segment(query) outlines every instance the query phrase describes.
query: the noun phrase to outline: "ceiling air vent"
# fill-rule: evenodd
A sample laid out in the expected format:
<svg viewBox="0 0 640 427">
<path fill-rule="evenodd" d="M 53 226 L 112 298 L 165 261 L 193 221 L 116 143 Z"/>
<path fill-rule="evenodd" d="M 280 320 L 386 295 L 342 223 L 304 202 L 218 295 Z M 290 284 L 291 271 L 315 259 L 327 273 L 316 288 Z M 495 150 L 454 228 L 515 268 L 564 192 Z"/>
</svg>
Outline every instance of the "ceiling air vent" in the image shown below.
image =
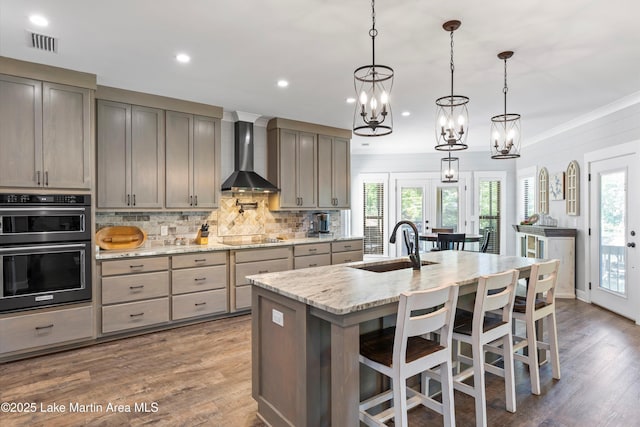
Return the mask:
<svg viewBox="0 0 640 427">
<path fill-rule="evenodd" d="M 30 46 L 34 48 L 49 52 L 57 52 L 57 40 L 53 37 L 41 34 L 30 32 L 29 34 Z"/>
</svg>

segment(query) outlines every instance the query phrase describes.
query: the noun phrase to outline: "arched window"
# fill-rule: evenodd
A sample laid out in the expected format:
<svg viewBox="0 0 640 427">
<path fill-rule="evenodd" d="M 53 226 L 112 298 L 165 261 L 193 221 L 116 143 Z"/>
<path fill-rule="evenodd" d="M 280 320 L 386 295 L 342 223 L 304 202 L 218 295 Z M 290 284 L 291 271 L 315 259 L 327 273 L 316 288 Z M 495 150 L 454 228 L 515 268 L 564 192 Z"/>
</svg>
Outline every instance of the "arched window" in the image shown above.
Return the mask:
<svg viewBox="0 0 640 427">
<path fill-rule="evenodd" d="M 538 213 L 549 214 L 549 174 L 547 169 L 544 167 L 539 171 L 538 178 Z"/>
<path fill-rule="evenodd" d="M 566 172 L 566 211 L 567 215 L 579 216 L 579 165 L 576 160 L 569 162 Z"/>
</svg>

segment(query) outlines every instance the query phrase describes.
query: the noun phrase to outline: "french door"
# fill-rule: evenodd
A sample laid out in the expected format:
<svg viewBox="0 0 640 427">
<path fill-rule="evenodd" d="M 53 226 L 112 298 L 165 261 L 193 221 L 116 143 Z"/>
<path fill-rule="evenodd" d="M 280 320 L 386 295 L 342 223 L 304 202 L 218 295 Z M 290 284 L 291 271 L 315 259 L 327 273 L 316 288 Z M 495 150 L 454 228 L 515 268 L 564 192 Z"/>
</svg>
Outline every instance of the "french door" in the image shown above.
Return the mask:
<svg viewBox="0 0 640 427">
<path fill-rule="evenodd" d="M 589 162 L 589 170 L 591 175 L 590 190 L 590 264 L 591 302 L 638 322 L 640 309 L 640 282 L 638 272 L 638 235 L 640 228 L 638 193 L 639 188 L 638 163 L 637 154 L 629 154 L 617 157 Z"/>
<path fill-rule="evenodd" d="M 395 222 L 402 220 L 410 220 L 416 224 L 419 234 L 428 233 L 434 228 L 451 228 L 456 232 L 465 232 L 466 223 L 465 218 L 466 195 L 465 188 L 465 180 L 461 175 L 459 183 L 441 183 L 438 173 L 434 176 L 397 178 L 395 188 L 396 192 L 395 203 Z M 407 254 L 402 234 L 399 230 L 394 251 L 393 244 L 389 252 L 401 256 Z M 432 244 L 428 242 L 422 242 L 422 250 L 429 250 Z"/>
</svg>

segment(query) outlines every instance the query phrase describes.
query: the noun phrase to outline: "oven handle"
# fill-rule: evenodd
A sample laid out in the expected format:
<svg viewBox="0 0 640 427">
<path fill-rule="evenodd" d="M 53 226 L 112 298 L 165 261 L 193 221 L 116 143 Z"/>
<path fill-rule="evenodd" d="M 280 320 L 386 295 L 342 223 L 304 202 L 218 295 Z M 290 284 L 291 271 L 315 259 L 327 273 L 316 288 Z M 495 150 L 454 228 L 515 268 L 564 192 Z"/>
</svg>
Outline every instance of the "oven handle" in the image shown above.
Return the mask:
<svg viewBox="0 0 640 427">
<path fill-rule="evenodd" d="M 7 252 L 21 252 L 27 250 L 38 250 L 63 249 L 82 248 L 86 248 L 86 244 L 63 244 L 59 245 L 49 245 L 27 246 L 16 246 L 5 248 L 0 248 L 0 252 L 6 253 Z"/>
<path fill-rule="evenodd" d="M 75 207 L 71 208 L 63 207 L 57 207 L 53 208 L 44 206 L 41 207 L 39 206 L 31 209 L 21 208 L 0 208 L 0 212 L 25 212 L 29 213 L 43 211 L 61 211 L 70 212 L 68 211 L 75 212 L 81 212 L 86 211 L 86 207 Z"/>
</svg>

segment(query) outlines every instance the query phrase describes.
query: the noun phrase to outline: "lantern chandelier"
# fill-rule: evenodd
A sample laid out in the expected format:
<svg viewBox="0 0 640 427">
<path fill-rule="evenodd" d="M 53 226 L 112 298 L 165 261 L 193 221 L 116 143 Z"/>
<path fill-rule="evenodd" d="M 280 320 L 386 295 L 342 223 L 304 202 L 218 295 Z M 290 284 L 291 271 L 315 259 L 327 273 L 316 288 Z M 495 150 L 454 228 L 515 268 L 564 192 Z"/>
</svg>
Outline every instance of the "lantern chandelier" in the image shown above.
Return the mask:
<svg viewBox="0 0 640 427">
<path fill-rule="evenodd" d="M 520 115 L 513 113 L 507 113 L 507 94 L 508 90 L 507 81 L 507 59 L 511 58 L 513 54 L 512 50 L 498 53 L 498 58 L 504 61 L 504 85 L 503 89 L 504 99 L 504 114 L 496 115 L 491 118 L 491 151 L 493 159 L 511 159 L 520 157 Z"/>
<path fill-rule="evenodd" d="M 441 97 L 436 100 L 437 109 L 436 120 L 436 136 L 437 144 L 434 149 L 442 151 L 457 151 L 469 148 L 465 142 L 468 134 L 468 116 L 467 105 L 469 98 L 462 95 L 454 95 L 454 82 L 453 37 L 453 33 L 460 27 L 461 22 L 457 20 L 452 20 L 444 23 L 443 28 L 450 33 L 450 49 L 451 90 L 450 95 Z"/>
<path fill-rule="evenodd" d="M 451 157 L 451 151 L 448 151 L 448 157 L 441 158 L 441 182 L 446 183 L 454 183 L 458 182 L 459 170 L 459 159 L 456 157 Z"/>
<path fill-rule="evenodd" d="M 353 122 L 353 131 L 356 135 L 365 136 L 379 136 L 391 134 L 393 125 L 393 120 L 389 101 L 389 97 L 393 84 L 394 71 L 389 66 L 375 64 L 375 38 L 378 32 L 375 26 L 375 0 L 371 1 L 372 16 L 372 26 L 369 32 L 372 42 L 372 60 L 371 65 L 361 66 L 354 71 L 354 86 L 356 91 L 357 99 Z"/>
</svg>

